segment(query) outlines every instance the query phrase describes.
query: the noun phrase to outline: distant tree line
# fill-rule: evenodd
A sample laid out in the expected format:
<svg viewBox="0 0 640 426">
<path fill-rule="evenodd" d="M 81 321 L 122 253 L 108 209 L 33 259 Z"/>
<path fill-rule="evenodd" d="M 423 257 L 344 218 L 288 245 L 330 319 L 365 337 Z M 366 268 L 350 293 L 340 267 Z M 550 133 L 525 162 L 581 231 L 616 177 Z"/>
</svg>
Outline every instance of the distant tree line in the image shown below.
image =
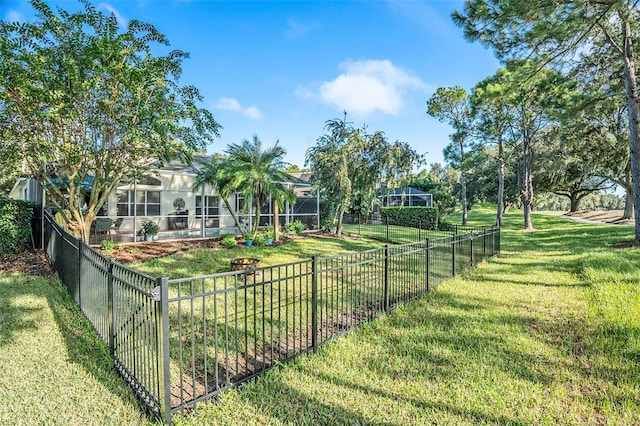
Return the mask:
<svg viewBox="0 0 640 426">
<path fill-rule="evenodd" d="M 548 207 L 568 209 L 622 207 L 616 196 L 604 196 L 616 184 L 625 190 L 624 218 L 635 218 L 635 241 L 640 241 L 640 112 L 634 44 L 640 32 L 638 7 L 634 2 L 549 1 L 525 2 L 490 0 L 466 0 L 463 9 L 452 14 L 453 21 L 463 29 L 465 38 L 491 47 L 502 62 L 502 67 L 467 91 L 457 86 L 439 88 L 427 102 L 427 114 L 452 126 L 451 143 L 444 151 L 448 166 L 458 172 L 458 200 L 464 212 L 475 200 L 490 199 L 497 203 L 496 221 L 500 226 L 505 208 L 515 204 L 523 209 L 524 229 L 532 229 L 531 211 L 549 202 Z"/>
</svg>

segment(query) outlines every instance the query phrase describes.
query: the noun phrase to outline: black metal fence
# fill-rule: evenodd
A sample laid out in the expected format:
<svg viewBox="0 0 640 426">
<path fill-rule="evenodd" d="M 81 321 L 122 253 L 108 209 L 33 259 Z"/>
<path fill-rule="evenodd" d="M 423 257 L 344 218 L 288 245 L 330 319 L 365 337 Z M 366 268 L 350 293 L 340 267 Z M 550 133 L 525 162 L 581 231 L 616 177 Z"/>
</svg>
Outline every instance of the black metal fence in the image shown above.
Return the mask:
<svg viewBox="0 0 640 426">
<path fill-rule="evenodd" d="M 167 403 L 164 399 L 167 393 L 165 372 L 167 364 L 166 348 L 164 336 L 166 320 L 159 292 L 165 280 L 148 276 L 118 264 L 94 251 L 91 247 L 68 233 L 58 225 L 49 212 L 44 211 L 45 231 L 43 245 L 50 260 L 68 291 L 98 335 L 108 346 L 114 358 L 116 368 L 152 412 L 162 418 L 166 412 Z"/>
<path fill-rule="evenodd" d="M 477 231 L 329 257 L 318 257 L 286 264 L 182 279 L 152 278 L 117 264 L 92 251 L 89 247 L 64 233 L 49 216 L 47 220 L 47 251 L 67 288 L 98 333 L 113 353 L 118 370 L 153 412 L 170 424 L 172 415 L 253 377 L 278 363 L 287 361 L 300 354 L 317 350 L 319 346 L 396 307 L 420 296 L 445 280 L 498 253 L 500 248 L 500 228 L 487 228 Z"/>
<path fill-rule="evenodd" d="M 429 239 L 444 237 L 472 232 L 477 233 L 481 233 L 486 228 L 478 226 L 456 225 L 445 223 L 439 223 L 435 230 L 431 221 L 412 221 L 406 222 L 390 221 L 388 217 L 381 220 L 375 221 L 368 218 L 351 215 L 343 226 L 343 232 L 348 235 L 364 237 L 395 244 L 402 244 Z"/>
</svg>

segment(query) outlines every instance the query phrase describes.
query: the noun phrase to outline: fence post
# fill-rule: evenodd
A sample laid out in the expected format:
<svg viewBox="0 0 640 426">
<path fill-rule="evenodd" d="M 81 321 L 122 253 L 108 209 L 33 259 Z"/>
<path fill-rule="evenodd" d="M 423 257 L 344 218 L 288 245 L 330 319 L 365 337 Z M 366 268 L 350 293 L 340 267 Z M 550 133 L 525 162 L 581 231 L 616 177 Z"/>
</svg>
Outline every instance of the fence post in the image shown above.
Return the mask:
<svg viewBox="0 0 640 426">
<path fill-rule="evenodd" d="M 155 302 L 155 308 L 158 345 L 157 346 L 158 392 L 158 397 L 160 404 L 160 410 L 164 421 L 167 425 L 171 425 L 171 394 L 170 371 L 169 332 L 168 277 L 164 276 L 157 279 L 157 285 L 154 289 L 153 293 Z"/>
<path fill-rule="evenodd" d="M 485 227 L 483 227 L 483 259 L 486 259 L 486 244 L 487 232 L 487 228 Z"/>
<path fill-rule="evenodd" d="M 112 356 L 114 356 L 115 352 L 115 306 L 114 302 L 115 298 L 115 293 L 113 272 L 115 263 L 115 259 L 110 257 L 110 262 L 108 268 L 108 293 L 107 297 L 108 311 L 108 325 L 109 329 L 108 344 L 109 350 Z"/>
<path fill-rule="evenodd" d="M 317 258 L 314 254 L 312 257 L 312 343 L 313 351 L 317 353 L 318 347 L 318 275 L 317 262 Z"/>
<path fill-rule="evenodd" d="M 421 240 L 421 233 L 422 225 L 421 227 L 422 223 L 420 219 L 418 226 L 419 224 L 418 231 L 419 231 L 418 234 L 419 234 L 418 237 L 418 241 Z"/>
<path fill-rule="evenodd" d="M 472 230 L 469 234 L 470 244 L 470 266 L 472 267 L 474 264 L 473 247 L 474 233 Z"/>
<path fill-rule="evenodd" d="M 388 244 L 385 244 L 384 249 L 384 270 L 383 293 L 383 302 L 385 313 L 389 313 L 389 306 L 390 302 L 389 297 L 389 248 Z"/>
<path fill-rule="evenodd" d="M 456 246 L 457 232 L 456 230 L 456 235 L 452 236 L 451 247 L 452 245 L 452 277 L 455 277 L 456 273 Z M 456 228 L 457 230 L 457 226 L 456 224 Z"/>
<path fill-rule="evenodd" d="M 430 260 L 430 245 L 429 238 L 426 239 L 425 261 L 425 265 L 426 287 L 426 291 L 428 292 L 430 291 L 429 280 L 429 276 L 430 270 L 429 266 Z"/>
</svg>

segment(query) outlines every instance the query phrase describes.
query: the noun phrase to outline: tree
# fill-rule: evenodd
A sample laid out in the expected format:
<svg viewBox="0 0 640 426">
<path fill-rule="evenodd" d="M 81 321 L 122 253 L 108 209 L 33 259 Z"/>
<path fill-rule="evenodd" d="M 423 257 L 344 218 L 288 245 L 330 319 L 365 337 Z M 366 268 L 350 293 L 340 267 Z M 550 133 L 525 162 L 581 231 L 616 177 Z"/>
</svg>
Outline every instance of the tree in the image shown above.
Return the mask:
<svg viewBox="0 0 640 426">
<path fill-rule="evenodd" d="M 377 189 L 383 182 L 387 187 L 392 187 L 407 177 L 416 165 L 421 163 L 422 157 L 406 143 L 397 141 L 390 144 L 383 131 L 368 133 L 365 128 L 357 129 L 344 118 L 328 120 L 325 124 L 325 134 L 318 138 L 316 145 L 306 152 L 306 162 L 312 173 L 312 183 L 324 192 L 324 196 L 333 201 L 333 219 L 336 234 L 341 235 L 344 213 L 354 200 L 354 196 L 358 197 L 357 203 L 359 207 L 370 206 Z"/>
<path fill-rule="evenodd" d="M 223 156 L 217 155 L 212 157 L 211 161 L 202 165 L 202 168 L 197 171 L 193 186 L 194 191 L 203 188 L 208 185 L 215 189 L 222 200 L 226 208 L 232 216 L 236 227 L 241 230 L 241 227 L 238 218 L 229 202 L 229 198 L 235 193 L 236 189 L 231 184 L 233 176 L 230 170 L 228 159 Z"/>
<path fill-rule="evenodd" d="M 554 62 L 565 68 L 581 59 L 580 50 L 587 51 L 598 37 L 603 37 L 615 52 L 622 72 L 618 77 L 624 83 L 629 123 L 629 146 L 634 205 L 635 241 L 640 241 L 640 106 L 635 65 L 636 55 L 633 42 L 638 30 L 638 11 L 636 2 L 622 1 L 593 1 L 583 0 L 560 2 L 553 0 L 542 0 L 534 2 L 513 2 L 498 0 L 466 0 L 463 11 L 455 11 L 452 16 L 455 23 L 464 28 L 465 37 L 473 42 L 477 40 L 494 47 L 499 58 L 542 58 L 549 63 Z"/>
<path fill-rule="evenodd" d="M 465 169 L 464 165 L 465 159 L 464 150 L 470 131 L 473 119 L 472 117 L 469 98 L 465 90 L 460 87 L 457 86 L 453 87 L 439 87 L 434 94 L 427 102 L 427 113 L 442 122 L 446 122 L 453 127 L 455 131 L 451 136 L 452 145 L 447 147 L 444 152 L 446 158 L 459 166 L 460 170 L 462 225 L 467 225 L 467 195 L 465 177 Z"/>
<path fill-rule="evenodd" d="M 43 186 L 52 199 L 66 209 L 65 220 L 79 224 L 81 237 L 88 241 L 90 227 L 99 209 L 123 178 L 139 176 L 157 164 L 177 158 L 188 161 L 195 150 L 202 148 L 216 136 L 220 127 L 208 111 L 197 106 L 202 97 L 194 86 L 178 86 L 182 61 L 189 55 L 180 51 L 173 51 L 163 56 L 152 54 L 152 43 L 168 45 L 166 38 L 151 25 L 132 20 L 124 31 L 120 30 L 115 15 L 106 16 L 83 0 L 84 10 L 72 14 L 59 8 L 55 14 L 42 0 L 31 0 L 38 17 L 34 24 L 0 23 L 0 117 L 2 125 L 3 156 L 7 154 L 6 149 L 20 151 L 26 168 Z M 92 182 L 88 195 L 84 197 L 87 183 Z"/>
<path fill-rule="evenodd" d="M 496 197 L 497 202 L 496 215 L 496 225 L 501 227 L 503 223 L 503 215 L 505 208 L 505 169 L 510 155 L 514 150 L 504 150 L 508 140 L 508 133 L 514 121 L 513 110 L 505 98 L 500 95 L 505 93 L 502 86 L 508 76 L 506 69 L 500 69 L 493 75 L 478 83 L 473 89 L 470 99 L 472 112 L 476 119 L 474 130 L 477 140 L 480 140 L 482 145 L 493 144 L 497 145 L 496 159 L 498 167 L 497 172 L 498 183 Z"/>
<path fill-rule="evenodd" d="M 423 170 L 416 175 L 411 176 L 408 182 L 409 186 L 432 194 L 433 198 L 433 204 L 438 212 L 438 219 L 439 223 L 443 222 L 448 214 L 452 213 L 455 207 L 458 203 L 454 195 L 456 191 L 454 187 L 459 180 L 457 175 L 454 170 L 448 167 L 444 167 L 438 163 L 434 163 L 430 165 L 430 171 Z"/>
<path fill-rule="evenodd" d="M 229 177 L 227 188 L 236 190 L 242 193 L 246 203 L 254 209 L 254 218 L 251 231 L 255 234 L 259 225 L 262 207 L 269 199 L 270 194 L 274 202 L 282 204 L 284 200 L 295 201 L 295 194 L 286 184 L 289 180 L 289 176 L 283 170 L 286 166 L 284 159 L 287 150 L 279 146 L 277 141 L 274 146 L 263 149 L 262 142 L 256 134 L 251 141 L 245 139 L 239 144 L 230 144 L 225 151 L 227 158 L 224 168 L 224 175 Z"/>
<path fill-rule="evenodd" d="M 613 185 L 607 177 L 605 172 L 607 153 L 607 145 L 603 143 L 598 143 L 599 135 L 582 131 L 573 126 L 559 126 L 555 129 L 556 137 L 547 138 L 546 143 L 540 146 L 537 152 L 536 186 L 541 189 L 569 199 L 569 212 L 578 212 L 580 203 L 587 195 L 610 189 Z"/>
</svg>

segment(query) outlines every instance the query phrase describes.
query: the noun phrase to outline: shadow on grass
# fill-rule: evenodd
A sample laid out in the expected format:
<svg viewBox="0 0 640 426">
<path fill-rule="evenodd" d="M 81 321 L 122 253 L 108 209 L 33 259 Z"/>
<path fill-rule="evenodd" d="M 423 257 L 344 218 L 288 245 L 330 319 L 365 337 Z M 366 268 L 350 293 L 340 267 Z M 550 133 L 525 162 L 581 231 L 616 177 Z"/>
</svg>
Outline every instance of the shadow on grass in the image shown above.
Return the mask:
<svg viewBox="0 0 640 426">
<path fill-rule="evenodd" d="M 54 294 L 46 298 L 56 323 L 64 340 L 69 361 L 78 365 L 92 376 L 108 390 L 109 398 L 118 397 L 124 405 L 135 405 L 143 418 L 146 409 L 137 398 L 129 386 L 118 374 L 114 368 L 114 361 L 105 345 L 101 341 L 66 291 L 65 287 L 52 288 Z M 153 417 L 147 413 L 147 420 L 153 421 Z M 59 281 L 52 281 L 51 286 L 58 285 Z"/>
<path fill-rule="evenodd" d="M 23 331 L 33 331 L 38 329 L 38 324 L 36 320 L 32 318 L 42 311 L 42 308 L 28 306 L 28 298 L 33 297 L 48 297 L 48 292 L 33 284 L 33 279 L 26 277 L 15 275 L 0 275 L 0 288 L 2 295 L 0 299 L 0 348 L 13 342 L 17 336 Z"/>
</svg>

